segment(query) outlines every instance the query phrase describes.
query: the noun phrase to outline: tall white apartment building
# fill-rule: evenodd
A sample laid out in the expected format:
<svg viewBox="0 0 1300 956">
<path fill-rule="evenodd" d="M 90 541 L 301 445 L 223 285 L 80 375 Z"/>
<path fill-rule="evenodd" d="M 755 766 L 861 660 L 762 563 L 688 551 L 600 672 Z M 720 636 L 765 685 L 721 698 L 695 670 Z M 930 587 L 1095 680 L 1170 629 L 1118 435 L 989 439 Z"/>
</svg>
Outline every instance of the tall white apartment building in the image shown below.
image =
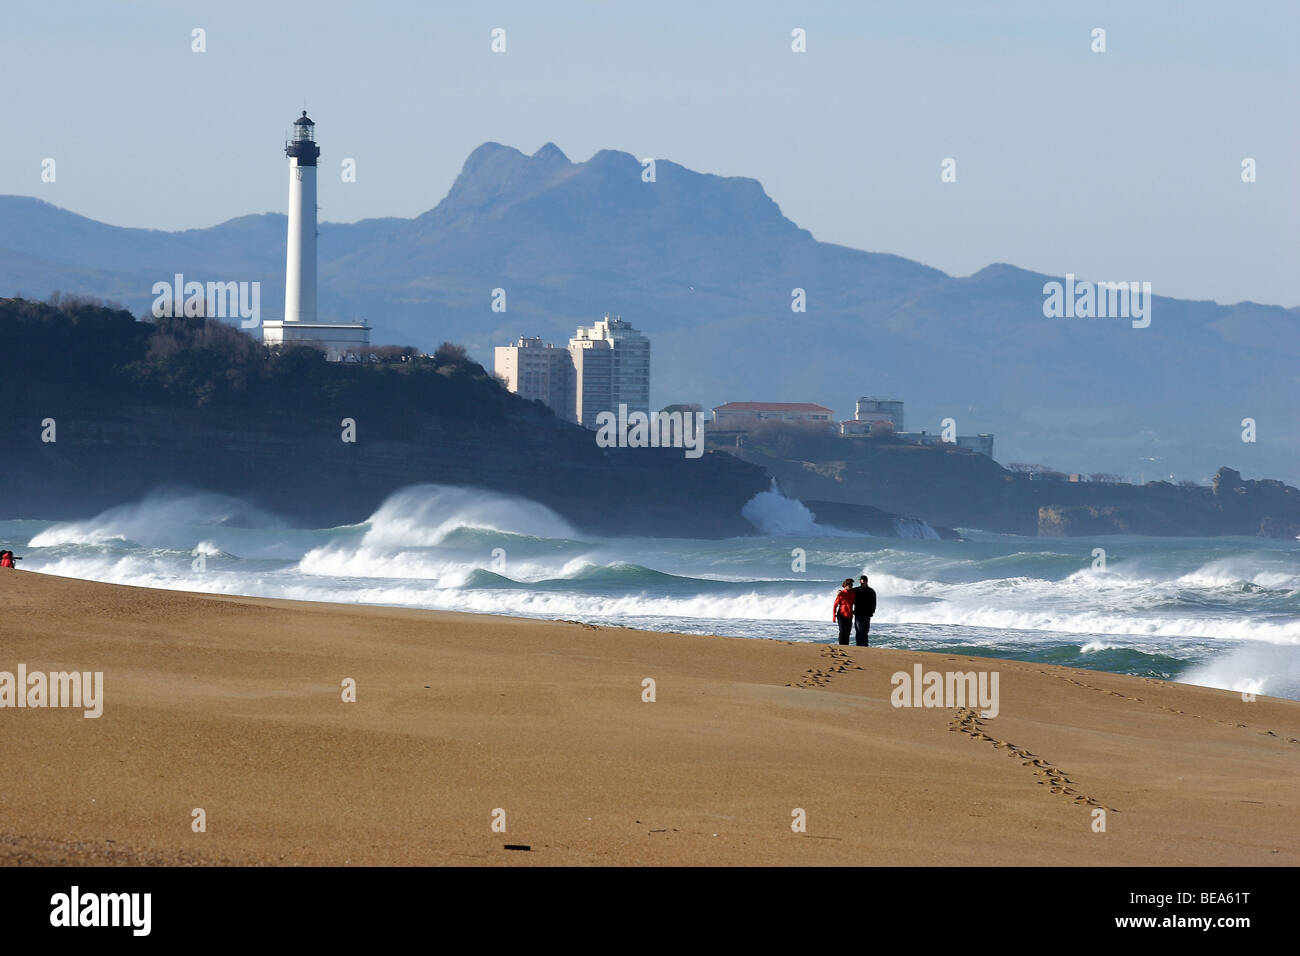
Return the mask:
<svg viewBox="0 0 1300 956">
<path fill-rule="evenodd" d="M 620 317 L 611 317 L 608 313 L 591 328 L 580 327 L 570 340 L 568 348 L 574 371 L 574 420 L 586 427 L 595 427 L 596 416 L 603 411 L 618 412 L 619 405 L 626 405 L 629 413 L 633 411 L 649 412 L 650 345 L 648 338 Z"/>
<path fill-rule="evenodd" d="M 506 380 L 508 389 L 524 398 L 541 400 L 559 416 L 569 421 L 576 421 L 575 406 L 574 365 L 568 349 L 544 343 L 540 337 L 520 337 L 513 345 L 495 347 L 494 362 L 495 372 Z"/>
<path fill-rule="evenodd" d="M 649 412 L 650 344 L 648 338 L 623 319 L 608 314 L 590 328 L 579 327 L 566 348 L 547 344 L 539 337 L 520 337 L 513 345 L 496 347 L 494 351 L 495 372 L 505 380 L 509 389 L 525 398 L 543 400 L 558 416 L 595 429 L 597 415 L 604 410 L 617 414 L 621 404 L 629 411 Z"/>
</svg>

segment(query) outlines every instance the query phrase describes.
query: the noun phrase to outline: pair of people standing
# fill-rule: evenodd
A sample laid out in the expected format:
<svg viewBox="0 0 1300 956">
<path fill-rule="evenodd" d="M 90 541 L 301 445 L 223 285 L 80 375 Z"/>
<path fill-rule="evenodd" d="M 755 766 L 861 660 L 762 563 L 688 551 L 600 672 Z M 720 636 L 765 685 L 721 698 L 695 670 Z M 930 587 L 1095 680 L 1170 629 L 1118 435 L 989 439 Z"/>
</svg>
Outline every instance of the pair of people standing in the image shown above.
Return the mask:
<svg viewBox="0 0 1300 956">
<path fill-rule="evenodd" d="M 839 625 L 839 644 L 848 645 L 850 632 L 855 633 L 855 642 L 857 646 L 869 646 L 869 635 L 870 621 L 875 612 L 877 601 L 875 592 L 868 584 L 868 577 L 863 575 L 859 577 L 860 585 L 854 588 L 852 578 L 846 578 L 836 597 L 833 609 L 833 620 Z"/>
</svg>

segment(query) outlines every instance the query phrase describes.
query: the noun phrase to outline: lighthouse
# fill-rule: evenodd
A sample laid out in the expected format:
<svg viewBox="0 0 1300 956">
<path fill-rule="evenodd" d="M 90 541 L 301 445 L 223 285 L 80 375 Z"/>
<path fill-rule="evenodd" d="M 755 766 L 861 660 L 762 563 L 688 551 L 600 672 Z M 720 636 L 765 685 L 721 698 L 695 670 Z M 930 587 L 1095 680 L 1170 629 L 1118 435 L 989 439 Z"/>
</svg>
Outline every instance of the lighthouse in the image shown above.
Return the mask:
<svg viewBox="0 0 1300 956">
<path fill-rule="evenodd" d="M 317 165 L 320 149 L 315 141 L 314 124 L 305 111 L 294 123 L 292 138 L 285 145 L 289 168 L 289 199 L 284 322 L 316 323 L 316 271 Z"/>
<path fill-rule="evenodd" d="M 293 125 L 293 134 L 283 147 L 288 158 L 289 188 L 284 315 L 282 321 L 263 322 L 263 343 L 269 346 L 307 345 L 322 350 L 330 361 L 360 361 L 368 357 L 370 327 L 363 322 L 337 323 L 318 321 L 317 309 L 317 165 L 320 149 L 315 140 L 315 124 L 304 109 Z"/>
</svg>

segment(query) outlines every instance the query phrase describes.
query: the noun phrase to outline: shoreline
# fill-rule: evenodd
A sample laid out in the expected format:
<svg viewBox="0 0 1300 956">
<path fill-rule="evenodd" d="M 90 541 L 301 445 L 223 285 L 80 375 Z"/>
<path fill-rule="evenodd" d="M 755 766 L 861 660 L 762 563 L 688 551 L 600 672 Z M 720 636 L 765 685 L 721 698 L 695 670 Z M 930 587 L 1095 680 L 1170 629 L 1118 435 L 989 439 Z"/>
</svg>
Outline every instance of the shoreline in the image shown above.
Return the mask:
<svg viewBox="0 0 1300 956">
<path fill-rule="evenodd" d="M 1300 862 L 1300 702 L 1088 670 L 955 654 L 682 634 L 470 613 L 159 590 L 18 571 L 0 576 L 0 669 L 103 671 L 103 716 L 85 720 L 79 711 L 1 708 L 0 760 L 17 769 L 0 784 L 0 862 L 7 864 L 682 864 L 1295 865 Z M 997 717 L 959 707 L 894 707 L 892 676 L 925 672 L 984 672 L 1001 677 Z M 205 833 L 191 830 L 194 809 L 204 810 Z M 355 680 L 355 703 L 341 700 L 346 679 Z M 505 832 L 492 830 L 497 810 L 504 810 Z"/>
<path fill-rule="evenodd" d="M 354 601 L 326 601 L 218 591 L 191 591 L 183 589 L 140 585 L 124 585 L 174 593 L 257 600 L 283 601 L 293 604 L 309 604 L 330 607 L 363 607 L 414 610 L 446 614 L 464 614 L 473 617 L 497 618 L 544 623 L 549 622 L 651 633 L 720 637 L 783 642 L 787 639 L 763 634 L 746 635 L 724 634 L 703 630 L 660 629 L 607 621 L 583 621 L 572 618 L 560 618 L 542 615 L 530 616 L 521 613 L 501 614 L 479 610 L 462 610 L 411 605 Z M 1098 674 L 1112 674 L 1148 679 L 1147 675 L 1067 664 L 1055 665 Z M 1082 635 L 1069 632 L 1052 632 L 1066 643 L 1086 637 L 1090 640 L 1132 636 L 1128 635 L 1090 634 Z M 32 573 L 73 580 L 114 584 L 119 582 L 100 582 L 95 579 L 63 575 L 47 570 L 22 569 Z M 794 638 L 793 643 L 821 646 L 834 643 L 833 636 L 822 639 Z M 977 656 L 992 661 L 1016 661 L 1029 664 L 1041 663 L 1031 657 L 985 657 Z M 1183 672 L 1205 665 L 1209 660 L 1202 661 L 1172 658 L 1183 666 Z M 1170 683 L 1185 683 L 1169 676 L 1148 678 Z M 915 650 L 921 654 L 945 654 L 945 650 Z M 885 626 L 917 626 L 910 622 L 889 622 Z M 797 620 L 789 623 L 808 625 L 815 622 Z M 908 648 L 887 648 L 904 652 L 913 652 Z M 829 632 L 834 625 L 826 624 L 822 626 Z M 884 636 L 877 630 L 872 632 L 875 637 Z M 828 595 L 835 589 L 828 583 Z M 1041 632 L 1029 630 L 1024 633 L 1036 634 Z M 1202 686 L 1229 691 L 1206 684 Z M 1278 699 L 1300 699 L 1282 697 Z"/>
</svg>

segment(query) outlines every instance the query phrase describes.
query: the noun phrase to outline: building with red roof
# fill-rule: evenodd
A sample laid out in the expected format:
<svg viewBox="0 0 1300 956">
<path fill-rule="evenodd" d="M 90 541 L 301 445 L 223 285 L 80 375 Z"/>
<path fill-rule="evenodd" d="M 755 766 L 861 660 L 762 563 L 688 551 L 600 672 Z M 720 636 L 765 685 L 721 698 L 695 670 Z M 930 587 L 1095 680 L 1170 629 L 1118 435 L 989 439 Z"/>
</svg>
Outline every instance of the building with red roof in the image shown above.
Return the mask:
<svg viewBox="0 0 1300 956">
<path fill-rule="evenodd" d="M 746 430 L 761 422 L 770 421 L 793 423 L 831 425 L 833 421 L 833 410 L 817 404 L 804 403 L 729 402 L 713 408 L 713 423 L 716 428 L 731 430 Z"/>
</svg>

